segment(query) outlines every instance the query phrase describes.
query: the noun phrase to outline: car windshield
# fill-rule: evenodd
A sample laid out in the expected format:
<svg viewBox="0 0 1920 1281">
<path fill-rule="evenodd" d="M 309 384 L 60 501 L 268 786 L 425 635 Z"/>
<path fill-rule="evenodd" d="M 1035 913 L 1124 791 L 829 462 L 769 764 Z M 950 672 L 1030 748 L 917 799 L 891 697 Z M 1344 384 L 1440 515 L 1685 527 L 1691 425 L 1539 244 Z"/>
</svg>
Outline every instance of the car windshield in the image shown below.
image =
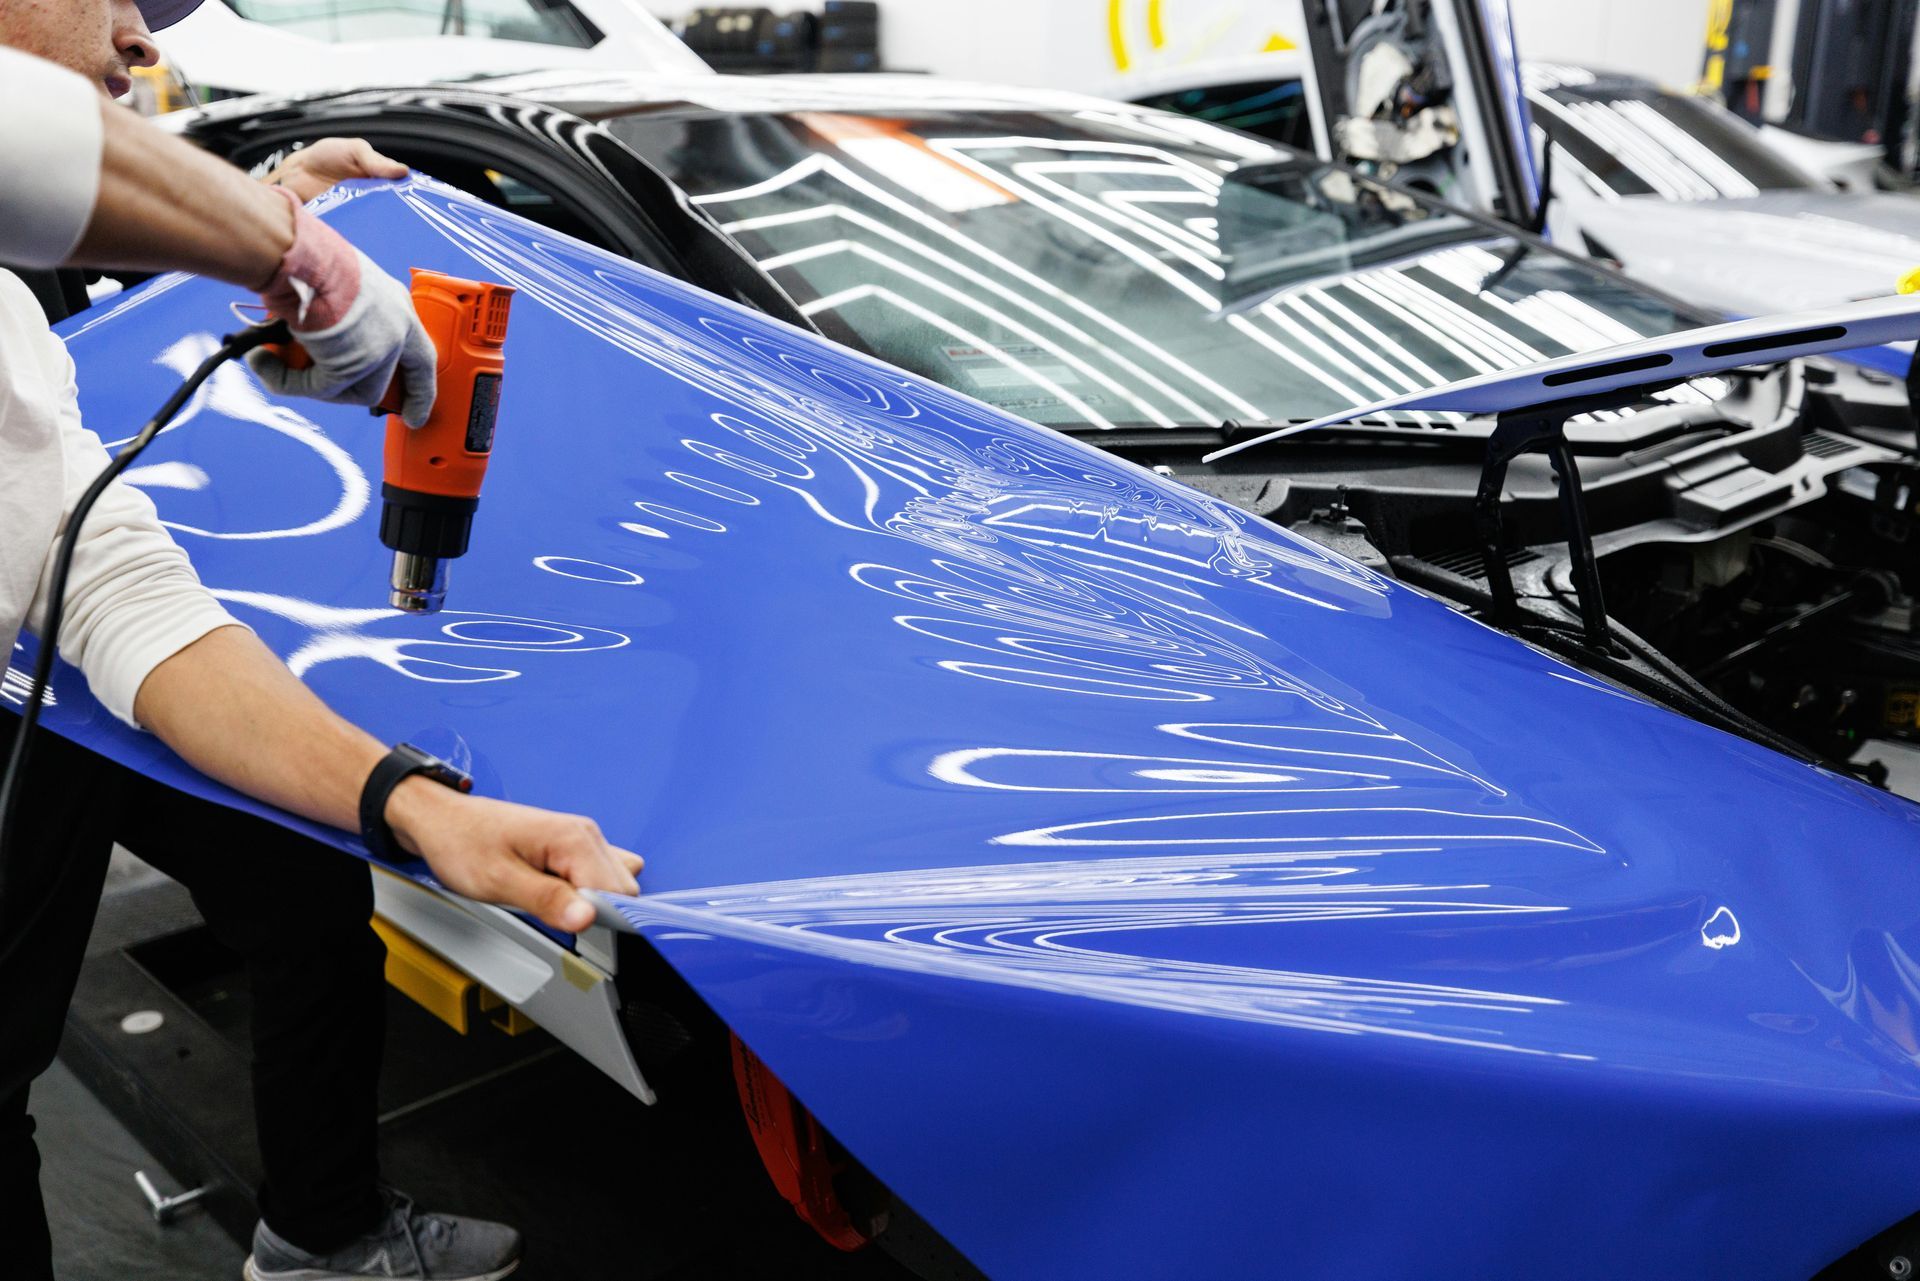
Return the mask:
<svg viewBox="0 0 1920 1281">
<path fill-rule="evenodd" d="M 1755 196 L 1763 191 L 1816 189 L 1811 179 L 1774 153 L 1745 123 L 1710 102 L 1645 86 L 1600 83 L 1586 87 L 1560 87 L 1533 94 L 1534 119 L 1550 140 L 1591 177 L 1605 193 L 1617 196 L 1656 195 L 1668 199 L 1692 201 Z"/>
<path fill-rule="evenodd" d="M 1296 78 L 1264 78 L 1247 81 L 1199 86 L 1131 98 L 1137 105 L 1170 111 L 1256 135 L 1284 145 L 1311 152 L 1314 145 L 1304 83 Z"/>
<path fill-rule="evenodd" d="M 239 16 L 309 38 L 330 42 L 366 41 L 451 35 L 479 37 L 590 49 L 602 36 L 589 20 L 565 0 L 225 0 Z"/>
<path fill-rule="evenodd" d="M 1197 120 L 1116 109 L 1054 113 L 956 110 L 901 113 L 647 111 L 603 119 L 610 130 L 673 177 L 752 254 L 832 337 L 1041 424 L 1102 427 L 1301 419 L 1502 368 L 1687 327 L 1694 322 L 1638 288 L 1392 190 Z M 1408 423 L 1444 425 L 1444 416 L 1411 416 Z"/>
</svg>

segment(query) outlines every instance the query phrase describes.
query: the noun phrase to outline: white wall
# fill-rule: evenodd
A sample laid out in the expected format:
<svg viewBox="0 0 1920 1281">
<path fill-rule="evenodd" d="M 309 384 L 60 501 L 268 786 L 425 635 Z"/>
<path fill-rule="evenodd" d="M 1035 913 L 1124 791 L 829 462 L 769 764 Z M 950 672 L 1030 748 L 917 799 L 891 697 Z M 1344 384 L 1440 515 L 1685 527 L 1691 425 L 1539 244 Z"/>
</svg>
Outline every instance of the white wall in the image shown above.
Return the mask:
<svg viewBox="0 0 1920 1281">
<path fill-rule="evenodd" d="M 967 79 L 1001 81 L 1049 87 L 1080 87 L 1091 73 L 1111 74 L 1102 64 L 1103 42 L 1090 37 L 1105 31 L 1104 16 L 1090 25 L 1085 0 L 882 0 L 882 54 L 886 66 L 902 70 L 925 71 Z"/>
<path fill-rule="evenodd" d="M 1273 36 L 1301 39 L 1298 0 L 1158 0 L 1161 45 L 1154 48 L 1147 25 L 1149 0 L 1059 0 L 881 0 L 883 56 L 890 67 L 961 77 L 1084 90 L 1109 85 L 1117 79 L 1115 44 L 1124 49 L 1132 72 L 1202 60 L 1242 58 L 1257 54 Z M 1710 0 L 1511 0 L 1523 56 L 1579 62 L 1644 75 L 1685 87 L 1699 77 Z M 704 0 L 642 0 L 654 14 L 671 18 L 699 5 Z M 818 0 L 759 0 L 777 9 L 819 8 Z"/>
<path fill-rule="evenodd" d="M 1112 88 L 1126 75 L 1193 62 L 1255 56 L 1277 36 L 1293 41 L 1304 37 L 1296 0 L 1037 0 L 881 0 L 882 58 L 891 69 L 931 72 L 950 77 L 1086 91 Z M 641 0 L 654 14 L 670 19 L 711 0 Z M 777 10 L 820 8 L 819 0 L 758 0 Z"/>
<path fill-rule="evenodd" d="M 1277 39 L 1286 44 L 1305 39 L 1298 0 L 882 0 L 883 55 L 890 66 L 982 80 L 994 80 L 1081 91 L 1111 91 L 1134 75 L 1196 63 L 1253 58 Z"/>
<path fill-rule="evenodd" d="M 1604 69 L 1641 74 L 1675 88 L 1689 88 L 1700 78 L 1710 0 L 1511 0 L 1521 52 L 1524 57 L 1573 62 Z"/>
</svg>

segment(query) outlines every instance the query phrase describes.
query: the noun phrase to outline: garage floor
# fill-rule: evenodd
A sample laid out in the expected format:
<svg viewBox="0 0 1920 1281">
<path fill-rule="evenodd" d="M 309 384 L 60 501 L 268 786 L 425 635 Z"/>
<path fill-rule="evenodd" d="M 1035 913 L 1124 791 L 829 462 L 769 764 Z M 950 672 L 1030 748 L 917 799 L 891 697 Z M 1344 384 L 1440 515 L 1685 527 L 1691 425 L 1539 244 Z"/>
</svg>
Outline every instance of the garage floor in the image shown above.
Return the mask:
<svg viewBox="0 0 1920 1281">
<path fill-rule="evenodd" d="M 205 1216 L 189 1212 L 175 1225 L 163 1229 L 153 1221 L 132 1178 L 134 1170 L 145 1170 L 166 1193 L 180 1190 L 154 1159 L 63 1065 L 58 1064 L 35 1085 L 32 1102 L 43 1157 L 42 1186 L 54 1239 L 56 1275 L 66 1281 L 104 1281 L 108 1278 L 149 1278 L 153 1281 L 189 1281 L 239 1277 L 246 1252 Z"/>
<path fill-rule="evenodd" d="M 759 1167 L 727 1082 L 722 1093 L 699 1080 L 655 1080 L 667 1102 L 646 1108 L 541 1032 L 509 1039 L 487 1027 L 464 1039 L 395 993 L 390 993 L 390 1046 L 383 1083 L 382 1156 L 386 1177 L 427 1205 L 513 1221 L 530 1239 L 525 1281 L 686 1281 L 735 1278 L 835 1281 L 902 1281 L 908 1273 L 874 1249 L 848 1256 L 825 1245 L 781 1202 Z M 34 1090 L 44 1161 L 43 1181 L 61 1281 L 178 1281 L 238 1277 L 246 1250 L 202 1211 L 189 1207 L 171 1227 L 155 1225 L 132 1175 L 142 1168 L 168 1193 L 182 1186 L 64 1065 L 57 1065 Z M 138 918 L 172 927 L 193 921 L 183 891 L 131 859 L 117 859 L 95 937 L 95 953 L 125 943 L 129 903 L 139 903 Z M 180 993 L 210 1027 L 237 1043 L 246 1033 L 246 990 L 238 974 L 212 973 Z M 578 1138 L 568 1152 L 551 1140 L 556 1128 Z M 237 1109 L 246 1112 L 244 1087 L 236 1091 Z"/>
</svg>

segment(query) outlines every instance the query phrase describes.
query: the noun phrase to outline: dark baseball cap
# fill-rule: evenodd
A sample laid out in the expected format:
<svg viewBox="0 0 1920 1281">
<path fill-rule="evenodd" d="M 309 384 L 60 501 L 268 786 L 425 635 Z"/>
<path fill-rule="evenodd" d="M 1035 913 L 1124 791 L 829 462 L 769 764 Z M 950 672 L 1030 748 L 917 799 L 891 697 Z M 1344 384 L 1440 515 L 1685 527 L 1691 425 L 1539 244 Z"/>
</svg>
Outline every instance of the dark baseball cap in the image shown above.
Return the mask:
<svg viewBox="0 0 1920 1281">
<path fill-rule="evenodd" d="M 199 7 L 203 0 L 138 0 L 138 6 L 149 30 L 157 32 L 182 20 Z"/>
</svg>

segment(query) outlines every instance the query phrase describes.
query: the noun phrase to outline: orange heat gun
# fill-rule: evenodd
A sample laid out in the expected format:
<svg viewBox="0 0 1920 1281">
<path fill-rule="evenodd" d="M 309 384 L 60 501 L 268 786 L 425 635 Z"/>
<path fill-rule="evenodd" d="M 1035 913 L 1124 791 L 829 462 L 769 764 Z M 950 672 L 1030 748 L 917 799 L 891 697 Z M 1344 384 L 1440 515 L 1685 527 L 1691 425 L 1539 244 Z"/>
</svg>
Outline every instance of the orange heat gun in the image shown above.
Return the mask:
<svg viewBox="0 0 1920 1281">
<path fill-rule="evenodd" d="M 387 413 L 380 541 L 395 552 L 390 579 L 390 603 L 396 608 L 414 613 L 435 613 L 444 603 L 447 578 L 446 562 L 465 554 L 493 444 L 504 370 L 504 344 L 513 288 L 499 284 L 476 282 L 418 268 L 412 271 L 411 300 L 438 354 L 436 401 L 425 425 L 410 429 L 399 416 L 403 391 L 399 373 L 374 413 Z M 296 343 L 267 345 L 292 367 L 304 368 L 312 362 Z"/>
</svg>

